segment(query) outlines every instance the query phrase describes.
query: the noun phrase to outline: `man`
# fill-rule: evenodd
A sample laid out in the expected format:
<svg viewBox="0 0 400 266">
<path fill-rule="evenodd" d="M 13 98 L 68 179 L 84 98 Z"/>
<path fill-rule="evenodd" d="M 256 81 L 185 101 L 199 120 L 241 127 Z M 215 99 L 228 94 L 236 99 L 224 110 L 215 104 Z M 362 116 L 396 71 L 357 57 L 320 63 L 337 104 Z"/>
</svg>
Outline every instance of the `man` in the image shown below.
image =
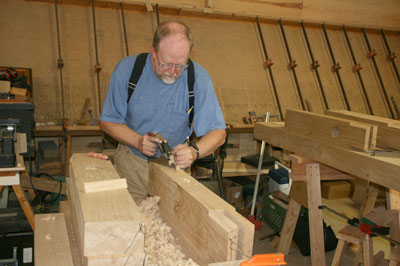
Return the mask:
<svg viewBox="0 0 400 266">
<path fill-rule="evenodd" d="M 148 180 L 148 158 L 161 156 L 157 148 L 162 141 L 148 132 L 158 132 L 167 140 L 172 149 L 176 166 L 187 169 L 196 159 L 210 154 L 225 142 L 225 124 L 222 112 L 215 94 L 211 79 L 206 70 L 194 62 L 194 108 L 189 108 L 187 61 L 193 45 L 193 38 L 190 30 L 185 24 L 178 22 L 163 22 L 157 27 L 154 37 L 152 46 L 141 75 L 132 95 L 128 103 L 128 83 L 137 55 L 128 57 L 120 61 L 116 67 L 111 77 L 109 87 L 102 111 L 100 125 L 105 132 L 120 142 L 118 149 L 113 158 L 115 167 L 121 176 L 127 179 L 129 191 L 135 200 L 141 200 L 147 196 Z M 192 134 L 193 130 L 200 139 L 195 145 L 189 146 L 184 142 Z M 190 112 L 194 112 L 192 127 L 188 124 Z"/>
</svg>

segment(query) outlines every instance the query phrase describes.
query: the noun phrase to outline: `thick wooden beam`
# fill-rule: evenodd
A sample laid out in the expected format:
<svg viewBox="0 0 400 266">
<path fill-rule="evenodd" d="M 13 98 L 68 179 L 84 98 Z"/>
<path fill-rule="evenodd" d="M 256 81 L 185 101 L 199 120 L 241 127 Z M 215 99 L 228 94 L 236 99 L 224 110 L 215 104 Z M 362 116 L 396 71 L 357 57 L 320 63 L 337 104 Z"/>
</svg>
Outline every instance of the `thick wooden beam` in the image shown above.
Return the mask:
<svg viewBox="0 0 400 266">
<path fill-rule="evenodd" d="M 110 161 L 92 158 L 85 154 L 74 154 L 71 158 L 71 180 L 68 181 L 68 195 L 72 206 L 71 215 L 75 221 L 78 238 L 78 242 L 87 260 L 106 258 L 110 259 L 114 256 L 119 256 L 126 257 L 125 261 L 140 257 L 142 262 L 144 255 L 143 248 L 144 240 L 144 236 L 141 228 L 143 219 L 138 207 L 134 202 L 127 189 L 117 189 L 106 191 L 87 193 L 83 191 L 84 183 L 106 180 L 121 179 Z"/>
<path fill-rule="evenodd" d="M 376 141 L 377 127 L 373 125 L 360 123 L 360 122 L 353 121 L 346 119 L 333 117 L 325 115 L 303 111 L 297 110 L 287 110 L 285 124 L 285 129 L 291 132 L 309 137 L 318 141 L 346 148 L 353 148 L 365 151 L 370 149 L 374 149 L 376 145 Z"/>
<path fill-rule="evenodd" d="M 64 195 L 66 194 L 66 184 L 62 182 L 62 186 L 60 191 L 60 182 L 43 178 L 32 177 L 32 182 L 35 189 L 54 193 L 60 193 Z M 32 187 L 31 180 L 30 182 L 30 177 L 26 175 L 21 175 L 20 178 L 20 182 L 22 187 L 31 189 Z"/>
<path fill-rule="evenodd" d="M 355 176 L 369 180 L 385 187 L 400 190 L 400 177 L 398 173 L 400 172 L 400 158 L 391 158 L 377 157 L 366 153 L 350 150 L 320 142 L 314 140 L 288 131 L 284 129 L 284 125 L 272 123 L 262 123 L 260 122 L 255 124 L 254 137 L 264 141 L 272 145 L 280 147 L 289 151 L 297 153 L 306 157 Z"/>
<path fill-rule="evenodd" d="M 64 266 L 74 266 L 68 237 L 64 215 L 61 213 L 53 213 L 51 214 L 39 214 L 35 215 L 36 230 L 34 236 L 34 246 L 35 244 L 34 255 L 35 265 L 40 266 L 51 266 L 55 265 Z"/>
<path fill-rule="evenodd" d="M 378 126 L 377 139 L 376 144 L 377 148 L 388 149 L 386 148 L 400 150 L 400 121 L 369 115 L 349 111 L 341 110 L 331 110 L 324 112 L 328 115 L 352 120 L 370 124 Z"/>
<path fill-rule="evenodd" d="M 254 232 L 254 225 L 238 213 L 236 212 L 234 208 L 185 172 L 155 163 L 151 163 L 149 175 L 149 192 L 151 196 L 160 196 L 160 211 L 162 219 L 171 227 L 173 232 L 186 255 L 202 265 L 210 263 L 248 258 L 252 256 L 252 251 Z"/>
</svg>

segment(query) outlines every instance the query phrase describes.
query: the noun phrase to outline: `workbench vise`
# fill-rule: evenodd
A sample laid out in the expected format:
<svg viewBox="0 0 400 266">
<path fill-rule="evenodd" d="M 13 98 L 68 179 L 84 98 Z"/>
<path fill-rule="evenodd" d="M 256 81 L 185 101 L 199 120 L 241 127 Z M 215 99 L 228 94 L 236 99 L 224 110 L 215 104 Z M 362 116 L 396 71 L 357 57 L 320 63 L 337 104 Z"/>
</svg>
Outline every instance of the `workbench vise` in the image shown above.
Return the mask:
<svg viewBox="0 0 400 266">
<path fill-rule="evenodd" d="M 0 168 L 10 167 L 14 167 L 15 165 L 16 153 L 15 155 L 14 143 L 16 142 L 17 136 L 16 138 L 17 127 L 21 121 L 18 119 L 0 119 Z"/>
</svg>

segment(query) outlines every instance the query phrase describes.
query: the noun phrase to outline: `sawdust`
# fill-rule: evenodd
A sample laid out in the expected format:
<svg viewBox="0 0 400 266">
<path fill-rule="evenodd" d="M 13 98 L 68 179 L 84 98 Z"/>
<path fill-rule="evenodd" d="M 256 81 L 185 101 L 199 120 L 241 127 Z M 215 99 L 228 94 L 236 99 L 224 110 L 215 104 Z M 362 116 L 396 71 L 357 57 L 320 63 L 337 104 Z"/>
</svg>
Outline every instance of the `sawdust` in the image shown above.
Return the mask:
<svg viewBox="0 0 400 266">
<path fill-rule="evenodd" d="M 144 250 L 147 255 L 146 261 L 144 265 L 157 265 L 162 266 L 164 265 L 189 266 L 199 265 L 191 259 L 185 259 L 185 256 L 182 252 L 180 246 L 175 243 L 175 239 L 171 233 L 171 228 L 161 220 L 160 216 L 158 203 L 160 199 L 159 197 L 149 197 L 139 205 L 141 213 L 150 221 L 144 226 L 145 236 Z"/>
</svg>

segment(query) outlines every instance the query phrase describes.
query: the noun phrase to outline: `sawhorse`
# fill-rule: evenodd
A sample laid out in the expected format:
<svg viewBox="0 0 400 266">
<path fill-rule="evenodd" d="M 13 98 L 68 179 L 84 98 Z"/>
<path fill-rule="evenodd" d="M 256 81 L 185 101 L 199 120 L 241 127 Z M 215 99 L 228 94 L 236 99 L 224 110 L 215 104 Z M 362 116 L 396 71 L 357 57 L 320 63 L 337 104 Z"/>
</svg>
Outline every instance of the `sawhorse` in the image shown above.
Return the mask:
<svg viewBox="0 0 400 266">
<path fill-rule="evenodd" d="M 306 158 L 296 155 L 289 155 L 292 162 L 292 171 L 289 177 L 293 180 L 289 197 L 289 203 L 279 241 L 277 251 L 288 255 L 300 211 L 301 206 L 308 208 L 309 222 L 310 241 L 311 261 L 313 266 L 326 266 L 325 253 L 322 210 L 318 208 L 321 204 L 321 191 L 320 180 L 327 180 L 354 179 L 354 177 L 335 169 Z M 361 216 L 371 211 L 375 203 L 378 193 L 378 189 L 374 186 L 370 186 L 367 200 L 361 209 Z"/>
</svg>

